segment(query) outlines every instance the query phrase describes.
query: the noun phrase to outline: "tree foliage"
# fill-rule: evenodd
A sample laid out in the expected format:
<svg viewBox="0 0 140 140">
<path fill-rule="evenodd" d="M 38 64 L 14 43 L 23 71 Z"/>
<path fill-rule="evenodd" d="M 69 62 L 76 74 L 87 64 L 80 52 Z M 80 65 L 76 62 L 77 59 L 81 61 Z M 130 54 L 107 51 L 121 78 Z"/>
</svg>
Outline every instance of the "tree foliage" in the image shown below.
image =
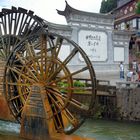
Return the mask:
<svg viewBox="0 0 140 140">
<path fill-rule="evenodd" d="M 136 12 L 135 10 L 136 14 L 140 14 L 140 1 L 138 1 L 136 8 Z"/>
<path fill-rule="evenodd" d="M 100 11 L 100 13 L 107 13 L 111 11 L 115 8 L 117 7 L 117 0 L 102 0 Z"/>
</svg>

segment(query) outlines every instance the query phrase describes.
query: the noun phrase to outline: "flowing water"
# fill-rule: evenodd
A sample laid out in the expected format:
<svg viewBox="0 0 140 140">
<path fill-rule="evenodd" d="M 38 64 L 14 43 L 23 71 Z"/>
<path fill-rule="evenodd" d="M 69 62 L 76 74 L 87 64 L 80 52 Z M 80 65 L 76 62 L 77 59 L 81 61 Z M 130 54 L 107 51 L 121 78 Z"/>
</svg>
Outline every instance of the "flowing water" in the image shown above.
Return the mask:
<svg viewBox="0 0 140 140">
<path fill-rule="evenodd" d="M 138 123 L 126 122 L 118 121 L 114 121 L 98 120 L 94 120 L 90 119 L 86 121 L 79 130 L 75 133 L 81 136 L 93 138 L 96 138 L 96 140 L 140 140 L 140 122 Z"/>
<path fill-rule="evenodd" d="M 96 140 L 140 140 L 140 123 L 125 122 L 100 120 L 98 120 L 88 119 L 74 134 L 82 136 L 80 137 L 96 138 Z M 20 125 L 15 123 L 0 121 L 0 140 L 26 140 L 24 139 L 19 137 Z"/>
</svg>

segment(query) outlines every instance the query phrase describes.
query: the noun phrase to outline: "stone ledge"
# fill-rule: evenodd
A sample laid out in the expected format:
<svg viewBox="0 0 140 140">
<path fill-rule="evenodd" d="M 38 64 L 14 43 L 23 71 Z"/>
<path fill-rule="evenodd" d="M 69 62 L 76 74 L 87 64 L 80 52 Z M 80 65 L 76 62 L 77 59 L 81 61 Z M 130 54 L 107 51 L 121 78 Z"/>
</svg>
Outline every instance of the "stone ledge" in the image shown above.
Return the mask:
<svg viewBox="0 0 140 140">
<path fill-rule="evenodd" d="M 140 87 L 140 82 L 136 82 L 128 81 L 121 81 L 123 82 L 119 81 L 121 82 L 116 82 L 116 86 L 117 90 L 119 88 L 135 88 Z"/>
</svg>

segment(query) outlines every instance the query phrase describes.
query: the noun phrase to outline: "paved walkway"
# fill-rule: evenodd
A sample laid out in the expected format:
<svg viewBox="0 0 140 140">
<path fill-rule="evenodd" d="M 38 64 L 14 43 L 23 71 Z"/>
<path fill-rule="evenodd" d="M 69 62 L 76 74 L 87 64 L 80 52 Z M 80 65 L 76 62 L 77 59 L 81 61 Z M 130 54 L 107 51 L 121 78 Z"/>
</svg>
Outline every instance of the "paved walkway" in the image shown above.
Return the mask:
<svg viewBox="0 0 140 140">
<path fill-rule="evenodd" d="M 124 81 L 125 83 L 126 79 L 126 76 L 124 79 L 120 79 L 119 74 L 119 73 L 114 74 L 110 74 L 109 76 L 108 72 L 105 76 L 105 74 L 97 74 L 96 76 L 97 80 L 105 80 L 109 81 L 111 85 L 116 85 L 116 82 L 123 82 Z"/>
</svg>

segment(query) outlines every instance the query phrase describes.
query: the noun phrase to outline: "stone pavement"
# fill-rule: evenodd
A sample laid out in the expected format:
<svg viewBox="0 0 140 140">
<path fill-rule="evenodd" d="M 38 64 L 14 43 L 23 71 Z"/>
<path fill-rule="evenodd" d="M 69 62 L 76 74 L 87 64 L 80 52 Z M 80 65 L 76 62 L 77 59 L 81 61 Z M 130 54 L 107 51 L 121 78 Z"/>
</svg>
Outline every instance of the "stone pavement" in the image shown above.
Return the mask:
<svg viewBox="0 0 140 140">
<path fill-rule="evenodd" d="M 125 73 L 125 78 L 124 79 L 120 79 L 120 75 L 119 72 L 113 73 L 105 72 L 104 74 L 103 72 L 101 73 L 102 72 L 98 73 L 96 71 L 96 76 L 97 80 L 106 80 L 110 82 L 110 85 L 116 85 L 116 82 L 123 82 L 124 81 L 125 83 L 126 79 L 126 75 Z"/>
</svg>

